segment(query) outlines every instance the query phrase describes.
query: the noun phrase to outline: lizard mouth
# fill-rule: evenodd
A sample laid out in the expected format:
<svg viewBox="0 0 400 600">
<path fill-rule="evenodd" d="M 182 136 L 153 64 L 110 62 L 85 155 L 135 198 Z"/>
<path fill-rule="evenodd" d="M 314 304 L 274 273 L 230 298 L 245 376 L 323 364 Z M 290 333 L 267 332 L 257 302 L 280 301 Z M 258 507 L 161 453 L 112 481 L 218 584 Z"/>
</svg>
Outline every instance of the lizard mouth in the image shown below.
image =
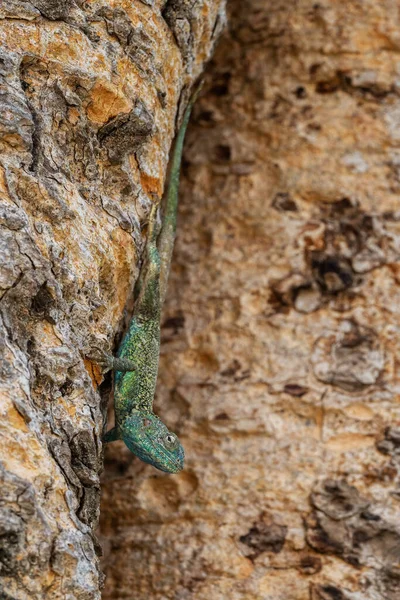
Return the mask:
<svg viewBox="0 0 400 600">
<path fill-rule="evenodd" d="M 144 462 L 150 464 L 161 471 L 172 474 L 180 472 L 184 467 L 184 451 L 181 445 L 173 455 L 160 444 L 154 445 L 154 443 L 144 448 L 129 438 L 124 440 L 129 449 L 139 458 Z"/>
<path fill-rule="evenodd" d="M 173 464 L 171 460 L 168 466 L 162 465 L 157 465 L 157 468 L 162 471 L 168 473 L 174 474 L 179 472 L 184 469 L 184 465 L 183 460 L 179 461 L 174 461 Z"/>
</svg>

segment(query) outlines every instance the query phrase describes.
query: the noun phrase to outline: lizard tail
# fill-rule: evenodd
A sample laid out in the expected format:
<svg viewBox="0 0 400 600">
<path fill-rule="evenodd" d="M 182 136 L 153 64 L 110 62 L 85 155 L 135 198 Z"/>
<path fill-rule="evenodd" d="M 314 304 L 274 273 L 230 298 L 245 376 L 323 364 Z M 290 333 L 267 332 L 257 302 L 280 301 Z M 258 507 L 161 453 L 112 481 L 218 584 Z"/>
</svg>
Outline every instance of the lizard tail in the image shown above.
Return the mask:
<svg viewBox="0 0 400 600">
<path fill-rule="evenodd" d="M 161 262 L 160 283 L 160 295 L 161 307 L 165 298 L 175 238 L 177 214 L 179 182 L 182 153 L 185 135 L 192 108 L 197 99 L 203 84 L 202 79 L 196 86 L 185 110 L 180 128 L 176 138 L 172 157 L 168 184 L 167 188 L 164 217 L 158 245 Z"/>
</svg>

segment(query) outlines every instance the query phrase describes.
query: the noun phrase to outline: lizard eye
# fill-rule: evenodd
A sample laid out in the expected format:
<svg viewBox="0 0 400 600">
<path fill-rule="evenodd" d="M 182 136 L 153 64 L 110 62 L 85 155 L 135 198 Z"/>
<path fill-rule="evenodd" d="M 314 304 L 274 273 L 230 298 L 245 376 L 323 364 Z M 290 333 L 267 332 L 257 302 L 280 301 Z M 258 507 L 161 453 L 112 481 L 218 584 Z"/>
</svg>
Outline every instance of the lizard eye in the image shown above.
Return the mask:
<svg viewBox="0 0 400 600">
<path fill-rule="evenodd" d="M 178 443 L 178 441 L 177 437 L 173 434 L 170 433 L 165 436 L 164 441 L 165 446 L 169 449 L 173 449 L 177 447 Z"/>
<path fill-rule="evenodd" d="M 145 418 L 144 420 L 143 418 L 143 424 L 146 428 L 147 427 L 151 425 L 151 421 L 150 420 Z"/>
</svg>

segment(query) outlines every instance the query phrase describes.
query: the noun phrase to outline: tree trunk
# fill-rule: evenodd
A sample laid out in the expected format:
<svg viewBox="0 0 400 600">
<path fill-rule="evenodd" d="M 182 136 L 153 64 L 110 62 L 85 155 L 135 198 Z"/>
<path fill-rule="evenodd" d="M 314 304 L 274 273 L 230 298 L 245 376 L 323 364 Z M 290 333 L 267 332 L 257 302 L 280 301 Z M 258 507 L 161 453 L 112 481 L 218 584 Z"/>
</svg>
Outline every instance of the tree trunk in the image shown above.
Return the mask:
<svg viewBox="0 0 400 600">
<path fill-rule="evenodd" d="M 102 460 L 101 436 L 105 416 L 98 387 L 102 376 L 96 364 L 88 359 L 96 349 L 111 349 L 115 334 L 122 332 L 124 307 L 130 307 L 145 237 L 143 233 L 153 197 L 161 197 L 178 107 L 187 103 L 188 87 L 200 73 L 224 24 L 224 1 L 150 0 L 115 2 L 68 0 L 2 0 L 0 7 L 0 114 L 1 322 L 1 362 L 0 479 L 0 600 L 98 600 L 103 579 L 98 567 L 99 546 L 94 534 L 98 519 Z M 107 377 L 102 389 L 104 401 L 111 382 Z"/>
<path fill-rule="evenodd" d="M 180 475 L 167 477 L 135 460 L 120 443 L 107 450 L 101 530 L 105 548 L 106 600 L 398 600 L 400 596 L 400 559 L 399 494 L 394 485 L 399 466 L 400 434 L 398 405 L 400 306 L 399 278 L 400 206 L 399 4 L 390 0 L 350 0 L 346 2 L 299 0 L 230 0 L 229 29 L 211 65 L 204 95 L 194 110 L 194 121 L 187 142 L 175 260 L 163 322 L 162 360 L 157 402 L 162 418 L 178 432 L 186 447 L 187 467 Z"/>
</svg>

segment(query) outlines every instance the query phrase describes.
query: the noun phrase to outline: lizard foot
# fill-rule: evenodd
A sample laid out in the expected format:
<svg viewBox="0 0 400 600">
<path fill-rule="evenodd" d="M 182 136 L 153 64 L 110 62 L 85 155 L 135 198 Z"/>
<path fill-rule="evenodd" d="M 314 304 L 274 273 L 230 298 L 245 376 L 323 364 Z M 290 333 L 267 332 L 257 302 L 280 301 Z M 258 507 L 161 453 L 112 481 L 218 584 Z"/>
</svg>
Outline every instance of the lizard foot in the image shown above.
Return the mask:
<svg viewBox="0 0 400 600">
<path fill-rule="evenodd" d="M 136 370 L 136 364 L 131 360 L 127 358 L 120 357 L 116 357 L 101 350 L 96 347 L 96 351 L 89 358 L 94 361 L 98 363 L 101 367 L 104 374 L 111 370 L 115 371 L 124 372 L 130 372 Z"/>
<path fill-rule="evenodd" d="M 120 433 L 117 427 L 115 427 L 110 430 L 104 434 L 103 439 L 103 443 L 109 443 L 116 440 L 121 439 L 120 434 Z"/>
</svg>

